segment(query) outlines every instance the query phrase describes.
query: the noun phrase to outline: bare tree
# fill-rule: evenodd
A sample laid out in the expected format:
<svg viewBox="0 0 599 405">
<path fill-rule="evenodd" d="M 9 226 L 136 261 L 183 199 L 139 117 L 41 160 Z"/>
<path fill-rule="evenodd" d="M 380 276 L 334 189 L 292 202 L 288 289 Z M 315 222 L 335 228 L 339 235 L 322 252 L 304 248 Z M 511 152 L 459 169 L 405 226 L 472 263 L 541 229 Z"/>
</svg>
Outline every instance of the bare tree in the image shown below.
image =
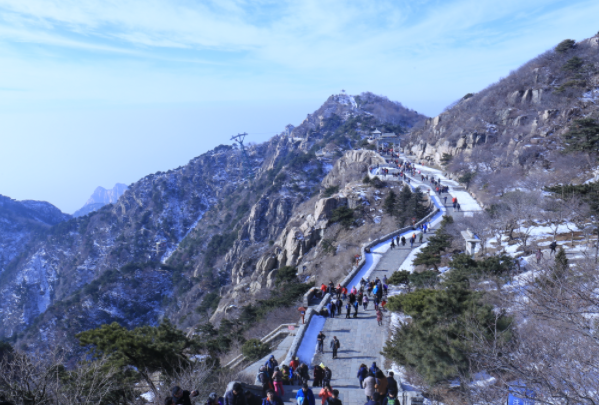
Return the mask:
<svg viewBox="0 0 599 405">
<path fill-rule="evenodd" d="M 175 386 L 179 386 L 184 389 L 193 390 L 197 390 L 199 394 L 198 399 L 202 401 L 206 400 L 209 394 L 213 391 L 218 391 L 218 383 L 212 379 L 213 368 L 203 361 L 198 360 L 192 363 L 188 366 L 179 367 L 177 371 L 170 375 L 162 375 L 161 378 L 160 388 L 157 392 L 158 394 L 153 401 L 156 404 L 164 404 L 164 400 L 171 395 L 171 387 Z"/>
<path fill-rule="evenodd" d="M 515 191 L 505 194 L 502 200 L 507 205 L 506 216 L 510 238 L 513 239 L 513 232 L 518 229 L 518 235 L 517 242 L 526 252 L 527 242 L 535 226 L 535 220 L 538 213 L 539 194 L 536 192 Z"/>
<path fill-rule="evenodd" d="M 63 370 L 55 366 L 55 362 L 49 362 L 46 357 L 40 354 L 30 356 L 17 350 L 12 356 L 4 358 L 0 363 L 0 395 L 18 405 L 46 405 L 57 403 L 57 396 L 60 386 L 60 374 Z"/>
<path fill-rule="evenodd" d="M 496 334 L 489 340 L 482 331 L 489 325 L 477 325 L 474 320 L 466 329 L 465 335 L 475 346 L 473 361 L 476 369 L 483 369 L 499 377 L 498 381 L 505 386 L 518 379 L 536 394 L 536 401 L 540 403 L 570 403 L 595 405 L 599 403 L 597 396 L 599 389 L 599 365 L 596 361 L 599 355 L 599 339 L 597 335 L 597 318 L 599 314 L 599 299 L 596 294 L 599 282 L 596 266 L 592 260 L 583 261 L 570 268 L 563 258 L 556 260 L 553 266 L 547 269 L 538 268 L 535 277 L 521 281 L 520 287 L 510 291 L 503 290 L 504 308 L 514 318 L 513 326 L 509 332 L 511 339 L 506 339 L 506 332 Z"/>
</svg>

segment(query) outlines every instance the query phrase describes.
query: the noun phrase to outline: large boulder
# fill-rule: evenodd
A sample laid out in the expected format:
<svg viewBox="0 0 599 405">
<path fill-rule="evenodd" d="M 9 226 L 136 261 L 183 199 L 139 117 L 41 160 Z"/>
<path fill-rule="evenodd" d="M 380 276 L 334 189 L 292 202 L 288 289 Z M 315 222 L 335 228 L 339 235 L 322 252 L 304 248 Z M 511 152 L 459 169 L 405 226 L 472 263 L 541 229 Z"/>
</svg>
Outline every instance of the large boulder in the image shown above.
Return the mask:
<svg viewBox="0 0 599 405">
<path fill-rule="evenodd" d="M 347 198 L 343 197 L 332 197 L 321 199 L 316 203 L 314 216 L 317 221 L 329 219 L 333 211 L 338 207 L 347 205 Z"/>
<path fill-rule="evenodd" d="M 364 176 L 369 166 L 375 166 L 378 164 L 384 164 L 387 162 L 377 153 L 370 150 L 352 150 L 346 152 L 343 157 L 337 160 L 333 168 L 322 181 L 324 187 L 338 186 L 342 188 L 348 183 Z"/>
</svg>

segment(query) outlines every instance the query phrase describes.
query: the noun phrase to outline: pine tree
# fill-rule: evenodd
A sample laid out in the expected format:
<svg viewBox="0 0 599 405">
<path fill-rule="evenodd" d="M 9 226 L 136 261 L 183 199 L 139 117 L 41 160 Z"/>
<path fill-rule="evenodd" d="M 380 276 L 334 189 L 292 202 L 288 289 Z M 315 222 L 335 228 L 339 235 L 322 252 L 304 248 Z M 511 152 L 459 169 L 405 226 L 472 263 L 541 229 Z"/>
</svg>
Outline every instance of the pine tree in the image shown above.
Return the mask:
<svg viewBox="0 0 599 405">
<path fill-rule="evenodd" d="M 105 324 L 99 328 L 82 332 L 76 335 L 82 346 L 88 346 L 90 354 L 93 358 L 106 357 L 109 365 L 123 371 L 123 379 L 135 380 L 141 378 L 156 392 L 156 388 L 150 377 L 152 373 L 159 371 L 167 374 L 171 374 L 189 363 L 188 354 L 199 352 L 199 344 L 194 340 L 188 339 L 183 332 L 171 324 L 168 320 L 164 320 L 158 327 L 146 326 L 138 327 L 132 330 L 128 330 L 117 323 Z"/>
<path fill-rule="evenodd" d="M 384 208 L 386 212 L 390 215 L 396 215 L 396 211 L 397 200 L 396 202 L 397 197 L 394 191 L 390 190 L 384 202 Z"/>
<path fill-rule="evenodd" d="M 429 239 L 428 243 L 417 255 L 413 262 L 414 265 L 424 265 L 428 267 L 433 266 L 438 272 L 438 265 L 441 261 L 441 253 L 451 246 L 452 238 L 451 236 L 444 232 L 443 228 L 439 228 L 435 234 Z"/>
<path fill-rule="evenodd" d="M 502 314 L 497 319 L 493 306 L 483 302 L 483 294 L 465 288 L 453 287 L 442 290 L 418 290 L 412 293 L 403 295 L 394 302 L 394 307 L 398 307 L 412 317 L 412 322 L 397 329 L 392 338 L 386 342 L 383 352 L 387 357 L 406 367 L 414 369 L 430 384 L 435 384 L 455 377 L 469 375 L 471 363 L 469 359 L 474 350 L 467 338 L 469 328 L 491 340 L 497 330 L 502 341 L 509 341 L 511 337 L 510 329 L 511 319 Z"/>
<path fill-rule="evenodd" d="M 566 145 L 566 151 L 579 151 L 596 153 L 599 146 L 599 123 L 595 120 L 591 118 L 582 118 L 574 121 L 575 125 L 566 133 L 562 137 Z"/>
</svg>

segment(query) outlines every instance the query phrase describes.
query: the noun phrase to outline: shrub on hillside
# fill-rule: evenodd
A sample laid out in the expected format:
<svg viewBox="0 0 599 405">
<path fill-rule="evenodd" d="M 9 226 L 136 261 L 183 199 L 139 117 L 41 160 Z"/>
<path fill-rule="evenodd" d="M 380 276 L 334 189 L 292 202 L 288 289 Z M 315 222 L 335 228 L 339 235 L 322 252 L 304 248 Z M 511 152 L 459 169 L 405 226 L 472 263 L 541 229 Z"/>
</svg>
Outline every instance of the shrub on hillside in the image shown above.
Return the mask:
<svg viewBox="0 0 599 405">
<path fill-rule="evenodd" d="M 559 53 L 564 53 L 571 49 L 575 48 L 576 43 L 574 40 L 570 39 L 566 39 L 558 44 L 555 48 L 555 51 Z"/>
<path fill-rule="evenodd" d="M 248 339 L 242 346 L 242 352 L 244 356 L 247 360 L 254 361 L 258 360 L 266 355 L 270 352 L 270 348 L 268 344 L 263 343 L 258 339 Z"/>
</svg>

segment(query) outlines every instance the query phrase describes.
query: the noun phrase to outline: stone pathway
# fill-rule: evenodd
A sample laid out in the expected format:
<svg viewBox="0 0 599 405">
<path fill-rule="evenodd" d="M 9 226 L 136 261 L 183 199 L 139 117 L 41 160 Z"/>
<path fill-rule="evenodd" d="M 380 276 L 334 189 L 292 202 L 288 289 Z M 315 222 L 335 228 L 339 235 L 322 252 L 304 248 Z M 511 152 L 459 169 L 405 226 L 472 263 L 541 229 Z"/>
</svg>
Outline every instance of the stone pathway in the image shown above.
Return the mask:
<svg viewBox="0 0 599 405">
<path fill-rule="evenodd" d="M 376 362 L 379 367 L 384 370 L 384 358 L 380 353 L 385 343 L 389 329 L 390 317 L 390 312 L 384 312 L 383 326 L 378 326 L 376 319 L 376 313 L 371 301 L 368 308 L 365 312 L 360 306 L 357 319 L 345 319 L 344 309 L 339 317 L 327 318 L 322 330 L 326 337 L 325 354 L 316 354 L 311 366 L 311 377 L 313 365 L 323 363 L 332 370 L 331 386 L 340 391 L 340 397 L 344 405 L 363 405 L 367 400 L 356 376 L 359 366 L 363 363 L 370 367 L 372 362 Z M 369 279 L 388 277 L 399 268 L 412 250 L 408 245 L 388 250 L 384 253 L 372 253 L 383 255 L 370 274 Z M 332 336 L 337 336 L 341 344 L 337 359 L 332 360 L 332 352 L 329 346 Z M 296 404 L 295 397 L 298 387 L 286 386 L 285 403 Z M 430 184 L 421 182 L 412 177 L 412 186 L 420 186 L 425 190 L 430 188 Z M 321 403 L 318 397 L 320 386 L 313 388 L 317 404 Z M 424 244 L 433 233 L 437 226 L 433 226 L 432 231 L 424 235 Z M 454 216 L 462 216 L 447 205 L 449 213 Z M 431 174 L 438 176 L 438 171 L 430 170 Z M 406 239 L 413 233 L 411 231 L 406 234 Z M 416 241 L 414 248 L 421 245 Z M 423 168 L 425 174 L 430 171 Z M 447 184 L 456 182 L 443 182 Z"/>
<path fill-rule="evenodd" d="M 369 368 L 374 361 L 384 371 L 381 352 L 384 345 L 389 327 L 390 313 L 384 311 L 383 326 L 378 326 L 373 304 L 371 301 L 366 312 L 360 307 L 357 319 L 345 319 L 345 314 L 338 318 L 327 319 L 322 332 L 327 336 L 324 355 L 317 354 L 314 359 L 314 364 L 323 363 L 332 370 L 333 378 L 330 386 L 340 391 L 340 397 L 344 405 L 363 405 L 366 401 L 366 397 L 356 377 L 360 364 L 365 363 Z M 409 247 L 389 249 L 383 256 L 371 274 L 370 279 L 378 277 L 382 279 L 385 274 L 388 278 L 395 271 L 396 271 L 411 251 Z M 337 359 L 332 360 L 332 352 L 328 345 L 333 336 L 337 336 L 341 344 Z M 420 244 L 416 243 L 415 248 Z"/>
</svg>

